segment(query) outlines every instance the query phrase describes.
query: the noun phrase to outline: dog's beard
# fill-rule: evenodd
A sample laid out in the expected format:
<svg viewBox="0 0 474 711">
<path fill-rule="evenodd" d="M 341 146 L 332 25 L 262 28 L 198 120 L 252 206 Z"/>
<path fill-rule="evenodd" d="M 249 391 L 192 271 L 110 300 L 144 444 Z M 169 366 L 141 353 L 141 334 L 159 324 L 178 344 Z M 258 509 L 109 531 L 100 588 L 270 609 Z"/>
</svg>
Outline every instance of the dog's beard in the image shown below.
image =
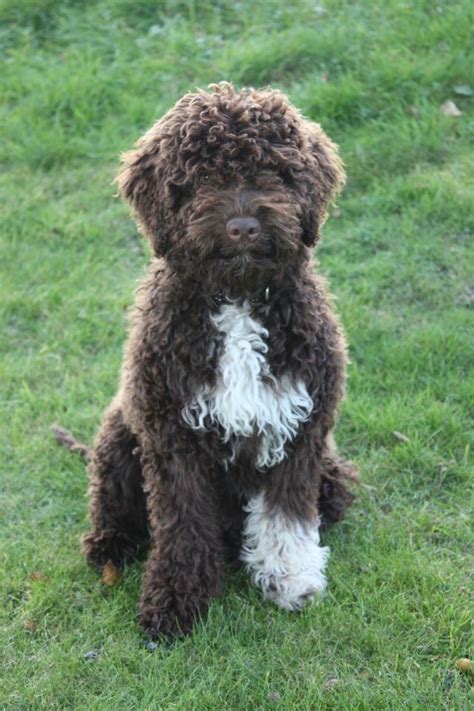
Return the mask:
<svg viewBox="0 0 474 711">
<path fill-rule="evenodd" d="M 275 244 L 271 237 L 263 237 L 259 242 L 249 245 L 217 245 L 215 249 L 210 252 L 206 261 L 206 268 L 212 271 L 216 280 L 223 286 L 227 284 L 233 290 L 257 288 L 270 279 L 277 267 L 277 252 Z"/>
<path fill-rule="evenodd" d="M 300 224 L 296 217 L 289 212 L 282 221 L 281 215 L 276 215 L 266 223 L 262 222 L 262 235 L 255 241 L 245 239 L 234 242 L 224 235 L 222 226 L 226 218 L 212 212 L 209 219 L 200 219 L 183 226 L 183 236 L 177 240 L 172 255 L 168 255 L 182 273 L 182 265 L 188 264 L 194 278 L 198 277 L 208 289 L 219 290 L 238 296 L 244 293 L 250 293 L 268 285 L 279 271 L 286 271 L 298 257 L 301 245 Z"/>
<path fill-rule="evenodd" d="M 246 288 L 259 287 L 269 280 L 276 269 L 276 265 L 274 260 L 270 258 L 256 258 L 249 254 L 241 254 L 228 259 L 218 260 L 218 266 L 222 273 L 232 286 Z"/>
</svg>

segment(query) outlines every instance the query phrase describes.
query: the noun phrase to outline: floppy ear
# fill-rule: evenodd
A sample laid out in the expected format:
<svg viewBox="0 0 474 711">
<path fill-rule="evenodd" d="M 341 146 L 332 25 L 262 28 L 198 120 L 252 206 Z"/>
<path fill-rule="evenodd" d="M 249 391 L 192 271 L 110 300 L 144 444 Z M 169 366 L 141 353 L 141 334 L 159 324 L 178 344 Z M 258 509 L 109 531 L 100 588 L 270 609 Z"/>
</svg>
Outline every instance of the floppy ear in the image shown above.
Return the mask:
<svg viewBox="0 0 474 711">
<path fill-rule="evenodd" d="M 161 257 L 166 251 L 167 243 L 166 230 L 165 209 L 161 187 L 164 181 L 162 162 L 160 158 L 160 140 L 159 131 L 160 127 L 158 121 L 136 144 L 134 149 L 121 155 L 122 167 L 117 178 L 120 195 L 131 204 L 133 212 L 138 219 L 143 234 L 149 238 L 156 254 Z"/>
<path fill-rule="evenodd" d="M 319 238 L 322 226 L 327 218 L 327 208 L 329 203 L 341 190 L 345 181 L 345 172 L 339 155 L 337 146 L 329 139 L 318 124 L 308 122 L 308 149 L 311 154 L 311 160 L 308 167 L 310 175 L 310 191 L 308 197 L 309 203 L 303 223 L 303 242 L 308 246 L 313 246 Z"/>
</svg>

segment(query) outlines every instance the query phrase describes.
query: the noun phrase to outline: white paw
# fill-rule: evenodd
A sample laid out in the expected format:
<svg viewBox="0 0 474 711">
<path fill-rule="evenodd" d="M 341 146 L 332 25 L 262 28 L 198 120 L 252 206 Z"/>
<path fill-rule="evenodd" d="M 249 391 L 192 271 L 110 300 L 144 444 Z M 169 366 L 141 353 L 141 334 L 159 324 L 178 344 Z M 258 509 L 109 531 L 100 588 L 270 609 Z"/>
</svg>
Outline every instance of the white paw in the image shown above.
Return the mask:
<svg viewBox="0 0 474 711">
<path fill-rule="evenodd" d="M 262 590 L 264 598 L 270 600 L 283 609 L 297 611 L 314 599 L 316 595 L 323 592 L 326 586 L 324 570 L 329 554 L 329 548 L 319 546 L 319 521 L 305 522 L 291 519 L 279 512 L 267 513 L 263 496 L 261 492 L 251 500 L 245 509 L 249 514 L 244 527 L 244 542 L 241 553 L 241 558 L 246 564 L 251 574 L 251 581 Z"/>
<path fill-rule="evenodd" d="M 252 582 L 262 589 L 264 598 L 269 600 L 282 609 L 293 611 L 299 611 L 306 605 L 312 603 L 317 595 L 324 592 L 326 585 L 326 578 L 320 573 L 313 574 L 309 573 L 290 574 L 283 576 L 268 575 L 264 577 L 255 572 L 252 576 Z M 329 549 L 319 549 L 326 552 Z"/>
</svg>

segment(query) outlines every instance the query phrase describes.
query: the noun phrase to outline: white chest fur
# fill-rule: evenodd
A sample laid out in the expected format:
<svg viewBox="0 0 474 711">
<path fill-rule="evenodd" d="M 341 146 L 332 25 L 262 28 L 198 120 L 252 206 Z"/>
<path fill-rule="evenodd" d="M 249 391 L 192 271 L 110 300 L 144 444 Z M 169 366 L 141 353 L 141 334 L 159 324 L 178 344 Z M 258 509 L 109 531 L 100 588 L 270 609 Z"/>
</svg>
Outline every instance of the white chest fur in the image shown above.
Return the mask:
<svg viewBox="0 0 474 711">
<path fill-rule="evenodd" d="M 225 337 L 219 364 L 219 371 L 215 387 L 203 387 L 183 410 L 183 418 L 194 429 L 205 429 L 219 426 L 223 431 L 223 441 L 259 434 L 260 443 L 256 461 L 257 468 L 271 468 L 285 458 L 285 443 L 295 437 L 300 423 L 308 419 L 314 405 L 303 382 L 296 382 L 286 373 L 279 381 L 271 374 L 266 360 L 268 331 L 250 315 L 250 305 L 245 301 L 243 305 L 225 304 L 212 318 L 214 325 Z"/>
</svg>

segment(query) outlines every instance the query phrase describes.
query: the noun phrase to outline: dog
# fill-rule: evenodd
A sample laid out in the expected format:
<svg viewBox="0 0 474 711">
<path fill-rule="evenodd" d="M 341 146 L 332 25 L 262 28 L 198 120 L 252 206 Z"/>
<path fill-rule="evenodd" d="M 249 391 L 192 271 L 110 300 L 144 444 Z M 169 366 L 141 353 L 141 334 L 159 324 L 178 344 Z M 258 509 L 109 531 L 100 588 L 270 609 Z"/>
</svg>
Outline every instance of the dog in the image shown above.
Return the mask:
<svg viewBox="0 0 474 711">
<path fill-rule="evenodd" d="M 306 120 L 278 90 L 236 89 L 228 82 L 187 94 L 139 140 L 133 150 L 123 155 L 118 191 L 131 206 L 142 233 L 149 239 L 154 257 L 137 293 L 118 392 L 105 414 L 92 454 L 89 492 L 92 529 L 81 541 L 88 561 L 100 570 L 107 564 L 119 567 L 133 560 L 144 547 L 150 546 L 140 601 L 140 624 L 152 639 L 188 633 L 214 597 L 222 593 L 227 560 L 245 566 L 264 597 L 285 610 L 299 610 L 325 589 L 328 548 L 320 544 L 320 526 L 339 520 L 352 500 L 350 482 L 357 479 L 357 468 L 337 454 L 333 434 L 338 405 L 344 396 L 347 358 L 346 342 L 324 280 L 316 271 L 311 250 L 319 239 L 329 204 L 343 186 L 345 175 L 338 151 L 319 125 Z"/>
</svg>

